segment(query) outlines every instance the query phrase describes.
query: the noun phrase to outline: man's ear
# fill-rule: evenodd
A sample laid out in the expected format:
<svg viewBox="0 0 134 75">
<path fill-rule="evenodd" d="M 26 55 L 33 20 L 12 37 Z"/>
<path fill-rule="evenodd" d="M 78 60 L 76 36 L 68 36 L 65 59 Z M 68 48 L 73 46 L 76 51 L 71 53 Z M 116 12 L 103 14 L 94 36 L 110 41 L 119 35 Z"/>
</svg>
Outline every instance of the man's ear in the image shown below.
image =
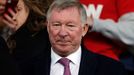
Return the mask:
<svg viewBox="0 0 134 75">
<path fill-rule="evenodd" d="M 90 25 L 86 24 L 83 26 L 82 36 L 84 37 L 88 30 L 89 26 Z"/>
</svg>

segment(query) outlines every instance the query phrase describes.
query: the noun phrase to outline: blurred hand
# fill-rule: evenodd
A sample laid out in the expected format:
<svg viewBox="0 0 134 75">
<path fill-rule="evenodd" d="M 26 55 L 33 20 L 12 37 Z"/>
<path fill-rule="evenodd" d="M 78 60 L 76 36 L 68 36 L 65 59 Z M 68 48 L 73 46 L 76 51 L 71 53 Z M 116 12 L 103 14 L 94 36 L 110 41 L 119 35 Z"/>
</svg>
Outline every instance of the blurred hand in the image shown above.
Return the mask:
<svg viewBox="0 0 134 75">
<path fill-rule="evenodd" d="M 87 22 L 89 26 L 89 29 L 90 31 L 93 26 L 93 17 L 92 16 L 88 16 L 87 18 Z"/>
<path fill-rule="evenodd" d="M 3 17 L 4 17 L 2 21 L 10 28 L 14 30 L 16 30 L 17 23 L 16 18 L 16 14 L 13 10 L 9 8 L 8 11 L 10 13 L 4 13 Z"/>
</svg>

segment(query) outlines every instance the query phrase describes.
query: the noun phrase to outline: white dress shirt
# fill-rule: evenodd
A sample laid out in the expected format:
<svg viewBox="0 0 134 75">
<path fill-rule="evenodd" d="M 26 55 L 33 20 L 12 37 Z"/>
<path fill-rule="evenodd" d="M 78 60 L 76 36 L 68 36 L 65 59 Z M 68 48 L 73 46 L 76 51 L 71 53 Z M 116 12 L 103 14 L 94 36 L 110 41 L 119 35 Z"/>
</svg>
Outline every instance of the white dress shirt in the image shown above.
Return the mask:
<svg viewBox="0 0 134 75">
<path fill-rule="evenodd" d="M 70 65 L 70 67 L 71 75 L 78 75 L 80 65 L 81 55 L 81 47 L 79 47 L 77 51 L 73 53 L 66 57 L 67 58 L 71 61 L 69 65 Z M 62 57 L 58 55 L 54 52 L 52 48 L 51 49 L 51 64 L 50 75 L 63 75 L 64 71 L 64 66 L 59 63 L 58 64 L 58 60 L 62 58 Z"/>
</svg>

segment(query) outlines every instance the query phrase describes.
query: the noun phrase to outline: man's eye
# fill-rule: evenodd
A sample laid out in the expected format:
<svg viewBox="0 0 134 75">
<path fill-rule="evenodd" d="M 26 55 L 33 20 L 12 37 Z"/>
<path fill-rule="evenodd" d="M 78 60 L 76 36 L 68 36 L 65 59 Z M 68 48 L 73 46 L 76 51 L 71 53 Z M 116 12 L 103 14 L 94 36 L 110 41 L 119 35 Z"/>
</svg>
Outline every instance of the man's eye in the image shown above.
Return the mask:
<svg viewBox="0 0 134 75">
<path fill-rule="evenodd" d="M 51 24 L 54 26 L 60 26 L 62 24 Z"/>
<path fill-rule="evenodd" d="M 75 25 L 71 24 L 66 25 L 69 27 L 75 27 Z"/>
</svg>

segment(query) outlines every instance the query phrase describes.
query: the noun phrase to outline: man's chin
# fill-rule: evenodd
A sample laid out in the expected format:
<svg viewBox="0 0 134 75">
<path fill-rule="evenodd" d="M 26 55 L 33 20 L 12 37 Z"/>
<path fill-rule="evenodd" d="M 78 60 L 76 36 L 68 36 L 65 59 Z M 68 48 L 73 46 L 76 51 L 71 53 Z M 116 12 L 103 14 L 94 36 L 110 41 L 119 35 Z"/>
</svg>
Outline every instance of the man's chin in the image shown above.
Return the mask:
<svg viewBox="0 0 134 75">
<path fill-rule="evenodd" d="M 69 47 L 64 45 L 65 46 L 58 46 L 54 48 L 61 51 L 66 51 L 70 48 Z"/>
</svg>

